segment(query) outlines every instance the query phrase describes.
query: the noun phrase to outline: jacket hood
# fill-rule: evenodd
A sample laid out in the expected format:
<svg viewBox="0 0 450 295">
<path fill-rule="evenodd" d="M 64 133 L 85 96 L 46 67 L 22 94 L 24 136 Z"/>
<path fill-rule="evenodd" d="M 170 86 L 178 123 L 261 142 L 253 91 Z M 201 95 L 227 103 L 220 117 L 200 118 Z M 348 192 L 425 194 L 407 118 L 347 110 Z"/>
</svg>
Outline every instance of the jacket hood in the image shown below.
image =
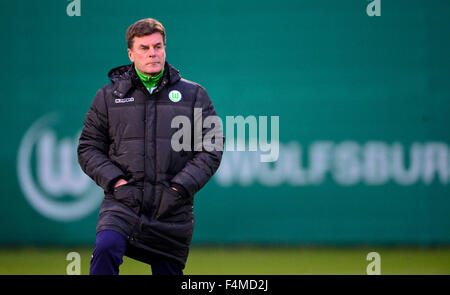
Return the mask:
<svg viewBox="0 0 450 295">
<path fill-rule="evenodd" d="M 120 80 L 124 80 L 129 78 L 129 73 L 128 73 L 132 65 L 133 64 L 128 64 L 130 65 L 125 65 L 121 66 L 111 69 L 108 73 L 108 77 L 110 81 L 114 83 Z"/>
</svg>

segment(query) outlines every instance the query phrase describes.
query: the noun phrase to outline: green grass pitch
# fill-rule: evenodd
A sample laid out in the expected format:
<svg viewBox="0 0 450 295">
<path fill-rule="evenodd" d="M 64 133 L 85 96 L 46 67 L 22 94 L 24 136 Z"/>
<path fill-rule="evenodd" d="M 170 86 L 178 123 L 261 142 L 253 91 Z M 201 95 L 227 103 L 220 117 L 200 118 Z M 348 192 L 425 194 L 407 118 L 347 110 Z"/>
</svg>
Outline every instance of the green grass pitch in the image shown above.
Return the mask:
<svg viewBox="0 0 450 295">
<path fill-rule="evenodd" d="M 193 246 L 191 250 L 184 273 L 188 275 L 212 275 L 216 274 L 235 275 L 249 274 L 260 275 L 264 274 L 275 275 L 285 274 L 290 275 L 346 275 L 350 274 L 365 275 L 367 266 L 371 262 L 366 260 L 367 254 L 374 251 L 379 253 L 381 257 L 381 274 L 390 275 L 450 274 L 450 248 L 371 247 L 348 248 L 300 247 L 207 247 Z M 78 252 L 81 257 L 81 275 L 89 274 L 89 265 L 92 249 L 87 247 L 47 248 L 37 247 L 28 247 L 24 248 L 0 248 L 0 275 L 30 275 L 34 274 L 45 275 L 66 275 L 66 268 L 70 261 L 66 261 L 66 257 L 69 252 Z M 148 275 L 152 273 L 149 265 L 124 257 L 124 262 L 120 269 L 121 274 L 130 275 Z"/>
</svg>

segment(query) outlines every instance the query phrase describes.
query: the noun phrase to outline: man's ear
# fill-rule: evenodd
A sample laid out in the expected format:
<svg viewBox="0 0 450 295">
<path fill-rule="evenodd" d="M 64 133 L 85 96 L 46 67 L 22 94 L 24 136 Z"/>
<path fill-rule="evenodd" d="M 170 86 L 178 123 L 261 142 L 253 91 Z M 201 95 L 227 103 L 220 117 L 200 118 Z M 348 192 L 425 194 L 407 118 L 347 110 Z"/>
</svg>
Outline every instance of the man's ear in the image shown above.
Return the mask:
<svg viewBox="0 0 450 295">
<path fill-rule="evenodd" d="M 128 48 L 127 50 L 129 58 L 131 62 L 134 62 L 134 58 L 132 50 Z"/>
</svg>

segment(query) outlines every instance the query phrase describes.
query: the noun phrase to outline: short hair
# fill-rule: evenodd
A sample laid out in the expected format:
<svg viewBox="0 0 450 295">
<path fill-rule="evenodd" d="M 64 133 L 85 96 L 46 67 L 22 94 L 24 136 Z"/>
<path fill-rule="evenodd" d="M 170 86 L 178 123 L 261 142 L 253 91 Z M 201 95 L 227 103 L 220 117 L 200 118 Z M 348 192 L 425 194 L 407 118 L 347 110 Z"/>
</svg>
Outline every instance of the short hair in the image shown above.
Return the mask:
<svg viewBox="0 0 450 295">
<path fill-rule="evenodd" d="M 132 49 L 134 41 L 134 37 L 140 37 L 150 35 L 158 31 L 162 36 L 164 44 L 166 44 L 166 35 L 164 26 L 158 21 L 154 19 L 150 18 L 145 18 L 147 19 L 142 19 L 136 22 L 129 27 L 126 32 L 126 38 L 128 49 Z"/>
</svg>

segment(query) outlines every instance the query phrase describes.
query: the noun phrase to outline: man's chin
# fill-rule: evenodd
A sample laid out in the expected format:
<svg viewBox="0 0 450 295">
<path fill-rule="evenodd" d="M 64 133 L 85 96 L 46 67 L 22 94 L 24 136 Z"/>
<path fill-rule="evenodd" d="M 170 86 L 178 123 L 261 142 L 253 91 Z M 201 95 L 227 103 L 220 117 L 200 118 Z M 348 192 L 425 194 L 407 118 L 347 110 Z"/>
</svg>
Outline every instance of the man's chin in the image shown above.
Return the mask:
<svg viewBox="0 0 450 295">
<path fill-rule="evenodd" d="M 160 73 L 162 69 L 162 68 L 159 64 L 156 66 L 149 66 L 145 68 L 145 73 L 147 73 L 151 75 L 155 75 Z"/>
</svg>

